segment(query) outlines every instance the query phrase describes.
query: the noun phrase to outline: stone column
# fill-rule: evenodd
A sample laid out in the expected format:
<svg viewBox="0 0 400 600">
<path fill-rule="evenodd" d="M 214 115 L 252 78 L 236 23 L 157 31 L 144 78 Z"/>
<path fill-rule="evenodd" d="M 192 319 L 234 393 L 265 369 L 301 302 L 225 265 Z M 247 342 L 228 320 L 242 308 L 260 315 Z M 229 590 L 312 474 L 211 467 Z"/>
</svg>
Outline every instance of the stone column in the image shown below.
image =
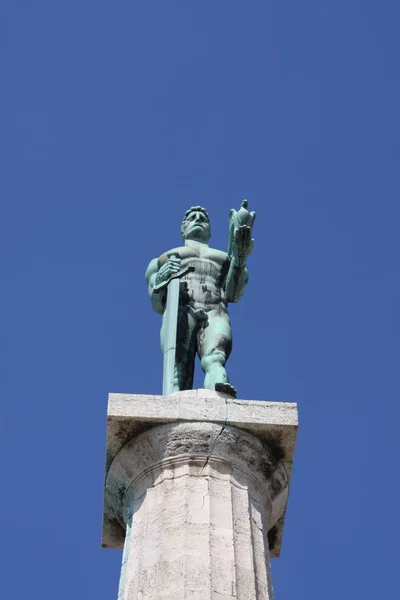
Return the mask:
<svg viewBox="0 0 400 600">
<path fill-rule="evenodd" d="M 273 447 L 253 434 L 228 425 L 201 421 L 185 421 L 156 425 L 129 440 L 113 457 L 106 479 L 105 500 L 109 512 L 126 532 L 119 595 L 119 600 L 152 600 L 158 598 L 205 600 L 209 599 L 272 600 L 273 596 L 269 560 L 268 531 L 282 518 L 287 499 L 288 475 L 283 463 L 278 460 Z"/>
</svg>

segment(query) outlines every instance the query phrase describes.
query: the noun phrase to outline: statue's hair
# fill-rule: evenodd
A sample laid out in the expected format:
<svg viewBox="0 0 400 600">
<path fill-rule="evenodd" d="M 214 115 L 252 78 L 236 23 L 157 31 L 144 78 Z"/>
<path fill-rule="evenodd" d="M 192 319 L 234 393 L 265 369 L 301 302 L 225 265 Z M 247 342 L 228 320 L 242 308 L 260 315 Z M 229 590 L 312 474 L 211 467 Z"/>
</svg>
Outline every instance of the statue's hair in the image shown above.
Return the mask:
<svg viewBox="0 0 400 600">
<path fill-rule="evenodd" d="M 181 225 L 181 235 L 183 239 L 184 237 L 184 229 L 186 221 L 190 214 L 194 212 L 199 212 L 203 213 L 206 217 L 208 221 L 209 224 L 211 222 L 210 221 L 208 213 L 205 208 L 204 208 L 200 206 L 191 206 L 186 212 Z"/>
</svg>

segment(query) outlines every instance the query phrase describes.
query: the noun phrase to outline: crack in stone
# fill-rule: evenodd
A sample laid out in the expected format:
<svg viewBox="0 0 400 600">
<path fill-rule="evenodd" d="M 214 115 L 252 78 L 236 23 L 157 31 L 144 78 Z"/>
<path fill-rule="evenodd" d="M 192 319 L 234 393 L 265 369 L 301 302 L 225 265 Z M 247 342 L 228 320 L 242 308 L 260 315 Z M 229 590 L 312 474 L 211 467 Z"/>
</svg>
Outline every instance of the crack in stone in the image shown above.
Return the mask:
<svg viewBox="0 0 400 600">
<path fill-rule="evenodd" d="M 208 464 L 215 446 L 219 437 L 223 432 L 225 429 L 227 425 L 227 417 L 228 419 L 227 410 L 228 406 L 227 402 L 227 398 L 225 398 L 225 420 L 222 426 L 220 431 L 215 438 L 208 455 L 204 464 L 198 476 L 199 477 L 203 476 L 202 475 L 204 470 Z"/>
<path fill-rule="evenodd" d="M 207 479 L 207 492 L 203 495 L 202 502 L 202 506 L 198 509 L 190 514 L 190 520 L 195 514 L 203 509 L 205 505 L 205 500 L 208 495 L 209 497 L 209 482 Z"/>
</svg>

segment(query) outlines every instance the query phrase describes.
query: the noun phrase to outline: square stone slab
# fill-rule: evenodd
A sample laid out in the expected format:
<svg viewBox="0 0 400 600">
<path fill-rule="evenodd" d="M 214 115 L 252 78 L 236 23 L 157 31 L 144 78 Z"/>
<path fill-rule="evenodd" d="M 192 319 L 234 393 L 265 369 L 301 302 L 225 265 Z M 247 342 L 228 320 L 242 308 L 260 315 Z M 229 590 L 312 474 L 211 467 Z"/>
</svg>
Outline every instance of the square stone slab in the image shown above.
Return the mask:
<svg viewBox="0 0 400 600">
<path fill-rule="evenodd" d="M 124 444 L 140 433 L 154 426 L 165 423 L 185 421 L 198 421 L 219 423 L 239 428 L 248 432 L 268 443 L 273 451 L 277 453 L 285 467 L 290 482 L 298 423 L 297 404 L 292 403 L 234 399 L 225 394 L 204 389 L 179 392 L 167 396 L 155 395 L 121 394 L 113 393 L 109 395 L 107 421 L 106 476 L 110 465 L 114 457 Z M 104 501 L 102 547 L 123 548 L 125 536 L 125 530 L 116 519 L 105 501 Z M 269 533 L 270 552 L 272 558 L 280 555 L 285 513 Z"/>
</svg>

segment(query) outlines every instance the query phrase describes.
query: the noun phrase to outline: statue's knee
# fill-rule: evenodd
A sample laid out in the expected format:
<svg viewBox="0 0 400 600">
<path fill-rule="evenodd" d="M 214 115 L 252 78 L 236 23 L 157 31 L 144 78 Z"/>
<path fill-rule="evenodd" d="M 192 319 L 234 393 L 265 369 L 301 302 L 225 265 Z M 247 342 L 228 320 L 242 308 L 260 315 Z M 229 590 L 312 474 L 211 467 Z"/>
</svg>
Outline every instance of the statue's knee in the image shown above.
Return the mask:
<svg viewBox="0 0 400 600">
<path fill-rule="evenodd" d="M 224 352 L 219 350 L 216 350 L 211 354 L 202 358 L 201 364 L 203 371 L 207 371 L 215 365 L 221 365 L 221 366 L 225 365 L 226 360 L 226 356 Z"/>
</svg>

